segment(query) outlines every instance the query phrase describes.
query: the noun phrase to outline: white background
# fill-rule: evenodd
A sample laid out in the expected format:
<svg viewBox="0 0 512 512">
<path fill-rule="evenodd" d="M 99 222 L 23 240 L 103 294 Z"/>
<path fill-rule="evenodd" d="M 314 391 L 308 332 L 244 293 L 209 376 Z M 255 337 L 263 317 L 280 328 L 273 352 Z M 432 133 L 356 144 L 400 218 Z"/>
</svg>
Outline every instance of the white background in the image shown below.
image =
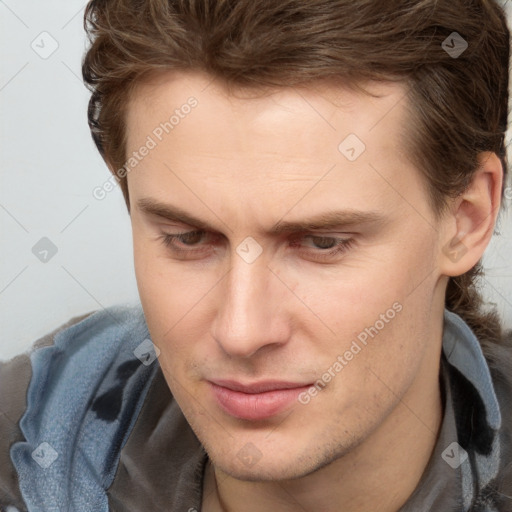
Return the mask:
<svg viewBox="0 0 512 512">
<path fill-rule="evenodd" d="M 86 111 L 89 94 L 81 80 L 81 60 L 86 44 L 82 23 L 85 2 L 70 1 L 20 2 L 0 0 L 0 139 L 1 143 L 0 166 L 0 322 L 1 331 L 0 359 L 7 359 L 29 348 L 35 340 L 75 316 L 115 304 L 136 302 L 138 298 L 133 268 L 129 218 L 119 188 L 100 201 L 92 197 L 92 190 L 108 178 L 109 174 L 91 139 L 86 118 Z M 512 215 L 502 215 L 499 226 L 500 236 L 495 238 L 485 258 L 487 273 L 484 283 L 486 297 L 497 306 L 508 327 L 512 327 Z M 44 264 L 32 252 L 33 246 L 43 237 L 49 238 L 59 251 Z M 56 50 L 49 56 L 44 54 L 57 45 Z M 510 0 L 505 7 L 510 11 L 512 6 Z M 510 213 L 512 205 L 510 198 L 507 205 Z"/>
</svg>

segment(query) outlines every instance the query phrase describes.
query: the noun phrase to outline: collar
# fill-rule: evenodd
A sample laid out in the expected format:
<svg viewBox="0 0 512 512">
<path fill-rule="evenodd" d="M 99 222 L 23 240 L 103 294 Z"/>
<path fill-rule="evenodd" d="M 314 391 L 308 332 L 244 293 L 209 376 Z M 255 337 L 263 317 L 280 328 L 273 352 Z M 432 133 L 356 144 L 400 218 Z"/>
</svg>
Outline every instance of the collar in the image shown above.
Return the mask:
<svg viewBox="0 0 512 512">
<path fill-rule="evenodd" d="M 485 488 L 497 478 L 500 468 L 500 441 L 498 433 L 501 427 L 501 412 L 490 372 L 479 342 L 469 327 L 460 316 L 445 310 L 440 373 L 440 380 L 444 401 L 444 416 L 434 451 L 417 488 L 399 512 L 411 512 L 436 510 L 471 511 L 477 506 L 485 506 L 485 512 L 498 511 L 492 503 L 482 501 Z"/>
</svg>

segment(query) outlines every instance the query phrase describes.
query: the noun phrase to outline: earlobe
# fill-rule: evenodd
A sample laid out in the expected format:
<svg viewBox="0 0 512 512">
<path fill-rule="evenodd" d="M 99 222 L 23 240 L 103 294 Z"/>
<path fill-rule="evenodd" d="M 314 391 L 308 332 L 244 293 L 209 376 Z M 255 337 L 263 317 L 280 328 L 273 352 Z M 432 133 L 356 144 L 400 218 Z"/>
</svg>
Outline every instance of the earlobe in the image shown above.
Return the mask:
<svg viewBox="0 0 512 512">
<path fill-rule="evenodd" d="M 446 231 L 446 236 L 443 242 L 441 261 L 441 269 L 443 274 L 449 276 L 456 276 L 465 273 L 478 263 L 484 252 L 492 236 L 500 206 L 503 177 L 502 163 L 497 155 L 491 152 L 483 152 L 478 156 L 479 166 L 466 190 L 455 200 L 450 215 L 451 229 Z"/>
</svg>

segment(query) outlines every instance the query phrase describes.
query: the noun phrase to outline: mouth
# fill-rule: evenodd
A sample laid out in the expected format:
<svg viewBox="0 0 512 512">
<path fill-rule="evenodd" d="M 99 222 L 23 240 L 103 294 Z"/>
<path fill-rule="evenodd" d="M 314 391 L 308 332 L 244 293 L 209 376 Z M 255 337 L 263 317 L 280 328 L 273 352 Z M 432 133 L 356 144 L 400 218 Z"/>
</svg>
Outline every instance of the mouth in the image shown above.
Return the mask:
<svg viewBox="0 0 512 512">
<path fill-rule="evenodd" d="M 264 381 L 248 384 L 243 384 L 230 380 L 215 380 L 208 383 L 215 400 L 222 410 L 229 415 L 240 419 L 256 421 L 266 419 L 281 413 L 292 404 L 297 402 L 298 395 L 309 388 L 312 384 L 308 384 L 279 381 Z"/>
</svg>

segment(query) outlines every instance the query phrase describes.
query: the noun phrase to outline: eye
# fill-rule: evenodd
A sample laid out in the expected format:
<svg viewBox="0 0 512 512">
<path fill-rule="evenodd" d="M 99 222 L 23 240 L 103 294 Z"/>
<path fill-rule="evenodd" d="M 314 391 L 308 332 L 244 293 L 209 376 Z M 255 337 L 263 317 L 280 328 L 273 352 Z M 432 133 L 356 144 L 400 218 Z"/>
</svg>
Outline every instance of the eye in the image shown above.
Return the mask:
<svg viewBox="0 0 512 512">
<path fill-rule="evenodd" d="M 309 238 L 318 249 L 330 249 L 337 246 L 337 238 L 332 237 L 308 235 L 304 238 Z"/>
<path fill-rule="evenodd" d="M 332 261 L 349 250 L 354 242 L 354 238 L 338 237 L 321 235 L 317 235 L 309 234 L 294 240 L 291 245 L 297 248 L 305 259 L 322 262 L 328 262 Z M 301 242 L 308 241 L 311 243 L 305 245 Z"/>
<path fill-rule="evenodd" d="M 192 231 L 190 232 L 180 233 L 173 235 L 168 234 L 164 237 L 164 241 L 167 245 L 171 245 L 173 241 L 178 241 L 183 244 L 189 246 L 193 246 L 197 244 L 201 241 L 204 236 L 205 232 L 203 231 Z"/>
<path fill-rule="evenodd" d="M 191 259 L 203 257 L 212 250 L 212 245 L 216 240 L 214 235 L 201 230 L 195 230 L 197 231 L 192 231 L 173 234 L 164 233 L 161 238 L 164 245 L 179 259 Z"/>
</svg>

